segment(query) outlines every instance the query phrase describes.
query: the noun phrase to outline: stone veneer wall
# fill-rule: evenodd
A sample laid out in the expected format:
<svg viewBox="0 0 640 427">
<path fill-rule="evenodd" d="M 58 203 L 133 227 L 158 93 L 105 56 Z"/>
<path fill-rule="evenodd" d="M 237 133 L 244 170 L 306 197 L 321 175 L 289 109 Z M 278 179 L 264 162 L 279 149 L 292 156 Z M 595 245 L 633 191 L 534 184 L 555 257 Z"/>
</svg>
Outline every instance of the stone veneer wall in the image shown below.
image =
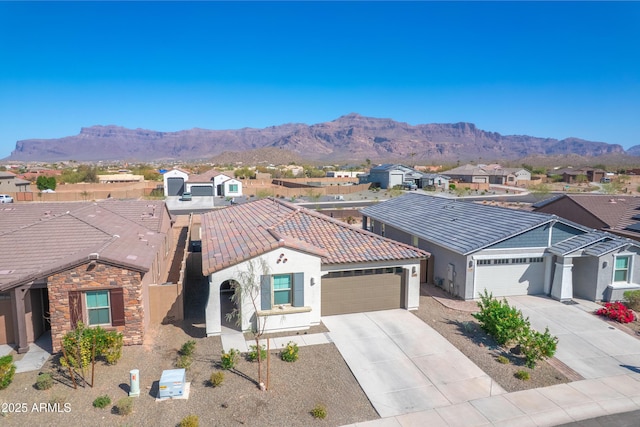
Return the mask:
<svg viewBox="0 0 640 427">
<path fill-rule="evenodd" d="M 141 273 L 121 268 L 98 263 L 92 268 L 87 264 L 48 277 L 48 288 L 51 318 L 51 332 L 54 352 L 60 351 L 61 340 L 65 334 L 71 330 L 71 320 L 69 302 L 69 291 L 85 291 L 98 288 L 121 287 L 123 291 L 125 319 L 125 326 L 111 328 L 104 327 L 109 330 L 115 329 L 123 333 L 125 345 L 142 344 L 144 333 L 144 314 Z"/>
</svg>

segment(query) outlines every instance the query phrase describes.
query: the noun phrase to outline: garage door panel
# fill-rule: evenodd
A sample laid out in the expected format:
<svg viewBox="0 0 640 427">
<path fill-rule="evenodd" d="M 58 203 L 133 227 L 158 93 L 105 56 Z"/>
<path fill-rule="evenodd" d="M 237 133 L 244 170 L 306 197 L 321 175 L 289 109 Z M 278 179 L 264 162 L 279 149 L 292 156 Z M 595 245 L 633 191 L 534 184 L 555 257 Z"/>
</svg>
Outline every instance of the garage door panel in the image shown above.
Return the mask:
<svg viewBox="0 0 640 427">
<path fill-rule="evenodd" d="M 181 195 L 184 191 L 184 178 L 167 178 L 167 188 L 168 196 L 177 196 Z"/>
<path fill-rule="evenodd" d="M 199 185 L 194 185 L 190 187 L 190 191 L 193 197 L 194 196 L 213 196 L 213 187 L 211 186 Z"/>
<path fill-rule="evenodd" d="M 544 263 L 538 263 L 525 264 L 489 265 L 478 265 L 476 273 L 476 285 L 474 298 L 477 298 L 479 293 L 483 293 L 485 289 L 495 297 L 544 294 L 544 273 L 545 275 Z"/>
<path fill-rule="evenodd" d="M 353 277 L 332 278 L 322 279 L 321 313 L 323 316 L 399 308 L 402 306 L 402 291 L 401 276 L 397 274 L 378 274 Z"/>
</svg>

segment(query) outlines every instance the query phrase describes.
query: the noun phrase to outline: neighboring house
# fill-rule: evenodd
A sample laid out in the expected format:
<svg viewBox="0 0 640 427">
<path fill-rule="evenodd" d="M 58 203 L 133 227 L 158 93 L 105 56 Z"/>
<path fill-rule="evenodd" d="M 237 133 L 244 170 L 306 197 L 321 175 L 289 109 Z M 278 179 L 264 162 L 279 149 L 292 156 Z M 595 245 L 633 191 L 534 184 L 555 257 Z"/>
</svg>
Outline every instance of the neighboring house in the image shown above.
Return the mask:
<svg viewBox="0 0 640 427">
<path fill-rule="evenodd" d="M 327 171 L 326 173 L 326 177 L 329 178 L 356 178 L 360 176 L 360 175 L 364 175 L 367 173 L 363 171 L 348 171 L 340 170 L 338 171 Z"/>
<path fill-rule="evenodd" d="M 165 300 L 158 306 L 154 301 L 151 287 L 166 280 L 173 244 L 172 221 L 163 201 L 122 201 L 110 199 L 98 202 L 40 203 L 16 204 L 3 208 L 0 217 L 0 245 L 3 249 L 0 259 L 0 344 L 14 343 L 19 353 L 26 352 L 29 344 L 50 329 L 54 351 L 59 351 L 61 338 L 80 321 L 89 325 L 98 325 L 123 332 L 125 345 L 141 344 L 151 320 L 152 312 L 160 306 L 169 307 L 176 301 L 166 301 L 168 295 L 163 293 Z"/>
<path fill-rule="evenodd" d="M 202 215 L 202 273 L 209 278 L 209 289 L 206 310 L 206 332 L 208 336 L 219 335 L 227 314 L 234 308 L 229 305 L 229 296 L 236 283 L 245 283 L 247 275 L 258 289 L 254 302 L 258 308 L 256 314 L 250 295 L 245 292 L 239 310 L 242 330 L 247 331 L 259 325 L 267 331 L 300 330 L 320 323 L 320 316 L 395 308 L 417 309 L 419 303 L 420 285 L 420 263 L 428 257 L 427 253 L 411 246 L 384 238 L 318 213 L 280 200 L 270 198 L 209 212 Z"/>
<path fill-rule="evenodd" d="M 8 193 L 29 192 L 31 191 L 30 186 L 30 182 L 23 179 L 17 178 L 16 174 L 9 172 L 4 171 L 0 171 L 0 193 Z"/>
<path fill-rule="evenodd" d="M 425 173 L 422 178 L 420 187 L 425 189 L 434 190 L 448 190 L 450 182 L 450 177 L 444 175 L 432 173 Z"/>
<path fill-rule="evenodd" d="M 234 197 L 242 195 L 242 182 L 213 169 L 204 173 L 190 176 L 187 185 L 186 183 L 187 191 L 191 192 L 193 197 L 200 196 L 225 196 Z"/>
<path fill-rule="evenodd" d="M 371 168 L 368 174 L 360 175 L 359 180 L 360 183 L 370 183 L 383 189 L 393 188 L 395 186 L 402 185 L 406 183 L 411 183 L 421 188 L 421 180 L 424 174 L 418 171 L 403 165 L 397 164 L 383 164 L 378 166 Z"/>
<path fill-rule="evenodd" d="M 243 195 L 242 189 L 242 182 L 234 178 L 229 178 L 221 182 L 219 188 L 221 192 L 219 196 L 232 197 L 238 197 Z"/>
<path fill-rule="evenodd" d="M 166 172 L 163 175 L 164 189 L 164 193 L 165 197 L 174 196 L 180 196 L 186 191 L 185 184 L 189 179 L 189 174 L 185 171 L 177 168 Z"/>
<path fill-rule="evenodd" d="M 609 232 L 618 235 L 640 241 L 640 197 L 628 196 L 591 194 L 560 194 L 560 195 L 541 201 L 532 205 L 534 211 L 556 215 L 591 228 Z"/>
<path fill-rule="evenodd" d="M 144 175 L 136 175 L 128 173 L 119 173 L 117 174 L 110 174 L 98 175 L 99 182 L 102 183 L 135 182 L 144 182 Z"/>
<path fill-rule="evenodd" d="M 530 294 L 546 294 L 560 300 L 567 300 L 576 297 L 592 300 L 620 300 L 625 290 L 640 289 L 640 262 L 638 242 L 608 233 L 597 231 L 552 215 L 414 194 L 409 194 L 362 209 L 363 227 L 385 236 L 431 252 L 427 280 L 466 300 L 475 299 L 486 290 L 497 297 Z"/>
<path fill-rule="evenodd" d="M 548 175 L 562 175 L 562 181 L 569 184 L 578 183 L 582 181 L 589 182 L 600 182 L 607 174 L 607 172 L 601 169 L 587 168 L 580 168 L 576 169 L 570 168 L 552 170 Z"/>
<path fill-rule="evenodd" d="M 503 185 L 517 185 L 531 180 L 531 173 L 525 169 L 521 168 L 504 168 L 499 165 L 494 164 L 490 165 L 474 165 L 468 164 L 446 171 L 446 175 L 455 180 L 466 183 L 481 183 Z"/>
</svg>

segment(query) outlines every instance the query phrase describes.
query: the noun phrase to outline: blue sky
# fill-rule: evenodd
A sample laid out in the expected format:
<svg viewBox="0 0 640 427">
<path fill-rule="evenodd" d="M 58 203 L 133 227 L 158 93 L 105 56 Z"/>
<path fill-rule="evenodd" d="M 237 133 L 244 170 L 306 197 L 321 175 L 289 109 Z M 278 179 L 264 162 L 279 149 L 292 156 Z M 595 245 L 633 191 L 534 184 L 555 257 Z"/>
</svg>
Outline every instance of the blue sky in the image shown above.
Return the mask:
<svg viewBox="0 0 640 427">
<path fill-rule="evenodd" d="M 468 121 L 487 131 L 557 138 L 575 137 L 620 144 L 627 149 L 640 141 L 640 2 L 405 2 L 139 2 L 0 2 L 0 158 L 9 155 L 18 139 L 55 138 L 77 134 L 80 128 L 98 124 L 171 131 L 194 128 L 221 129 L 268 126 L 294 122 L 312 124 L 331 120 L 351 112 L 418 124 Z"/>
</svg>

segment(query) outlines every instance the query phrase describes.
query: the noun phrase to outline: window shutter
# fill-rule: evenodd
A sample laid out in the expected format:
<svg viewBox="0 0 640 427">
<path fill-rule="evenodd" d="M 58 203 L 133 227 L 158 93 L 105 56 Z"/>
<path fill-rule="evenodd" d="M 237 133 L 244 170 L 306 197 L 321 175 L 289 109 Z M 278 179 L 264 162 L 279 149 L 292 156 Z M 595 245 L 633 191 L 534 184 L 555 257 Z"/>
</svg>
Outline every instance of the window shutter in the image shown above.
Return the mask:
<svg viewBox="0 0 640 427">
<path fill-rule="evenodd" d="M 261 275 L 261 310 L 269 310 L 272 308 L 271 293 L 272 295 L 271 288 L 271 275 Z"/>
<path fill-rule="evenodd" d="M 110 290 L 111 321 L 111 326 L 124 326 L 125 324 L 124 302 L 123 289 L 121 288 L 114 288 Z"/>
<path fill-rule="evenodd" d="M 304 273 L 293 273 L 293 297 L 292 306 L 297 307 L 304 307 Z"/>
<path fill-rule="evenodd" d="M 81 292 L 77 291 L 71 291 L 68 293 L 69 301 L 70 319 L 71 326 L 74 330 L 78 323 L 78 322 L 82 320 Z"/>
</svg>

